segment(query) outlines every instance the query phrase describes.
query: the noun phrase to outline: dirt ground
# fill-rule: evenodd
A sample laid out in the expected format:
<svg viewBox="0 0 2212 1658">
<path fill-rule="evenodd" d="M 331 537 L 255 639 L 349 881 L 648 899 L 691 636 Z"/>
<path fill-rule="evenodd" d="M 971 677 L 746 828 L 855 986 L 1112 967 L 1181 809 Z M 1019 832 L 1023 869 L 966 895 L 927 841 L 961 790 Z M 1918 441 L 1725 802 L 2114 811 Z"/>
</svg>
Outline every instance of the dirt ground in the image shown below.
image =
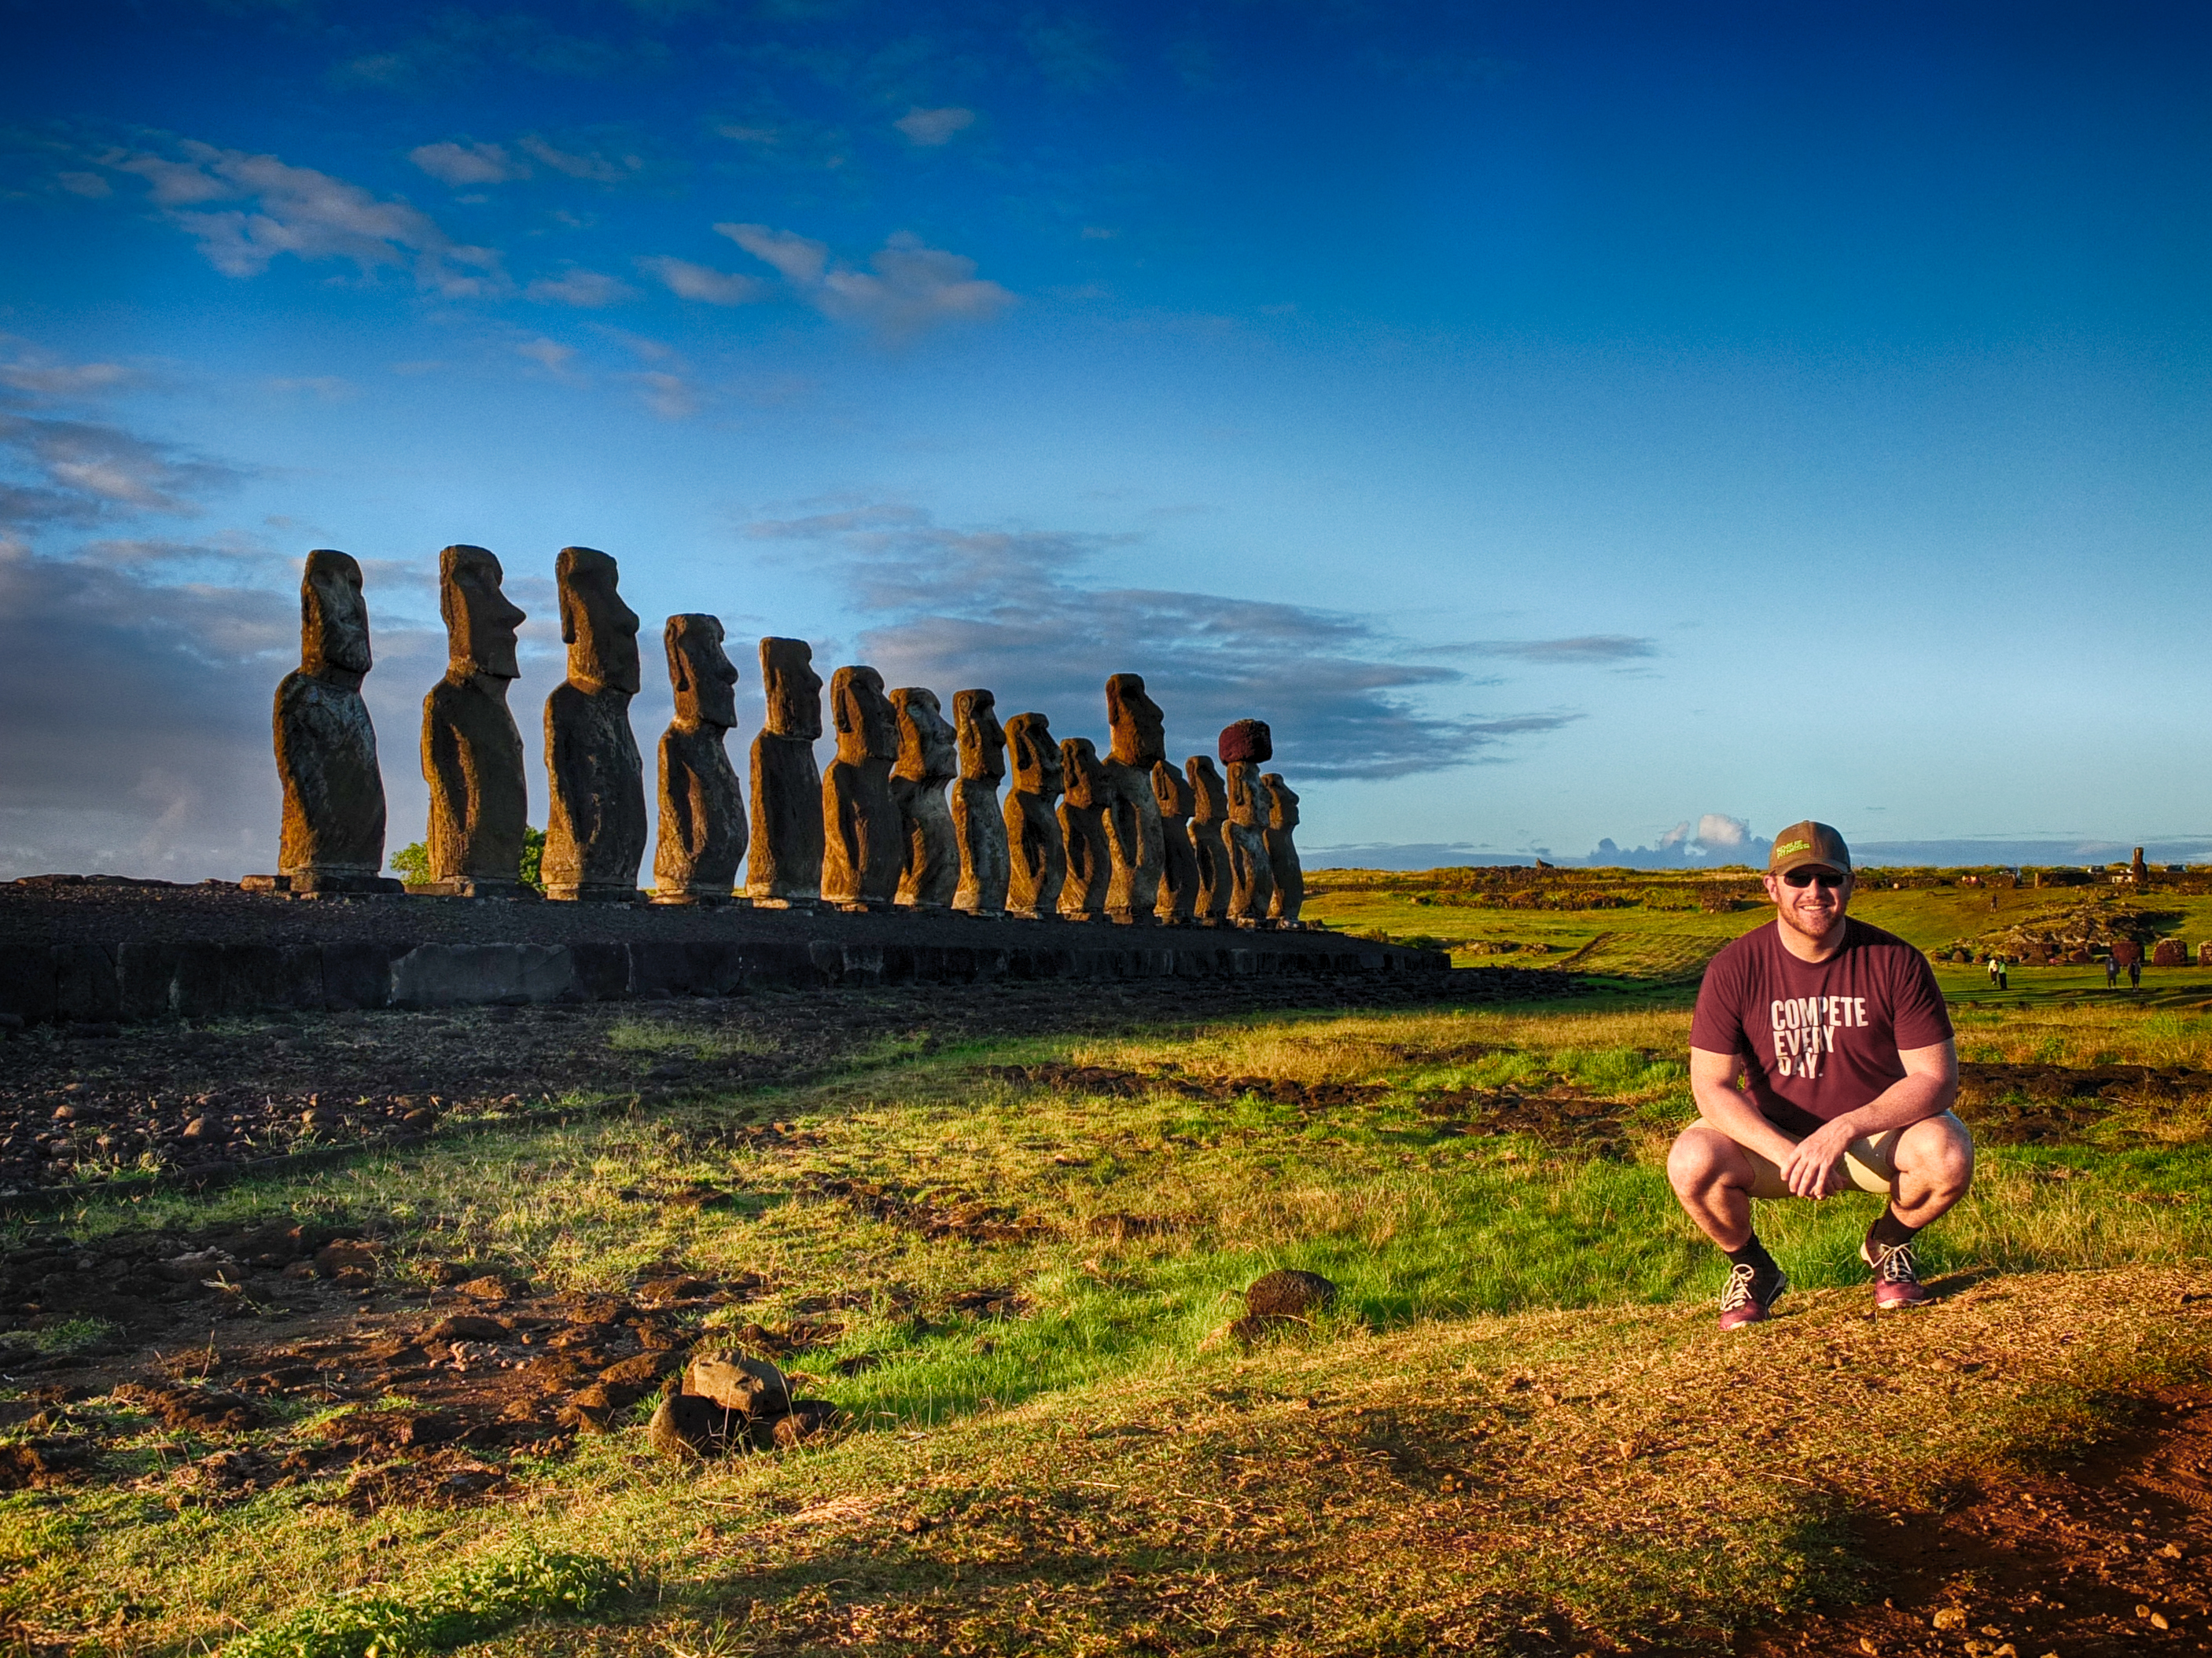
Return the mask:
<svg viewBox="0 0 2212 1658">
<path fill-rule="evenodd" d="M 998 1035 L 1094 1035 L 1295 1007 L 1351 1011 L 1428 1005 L 1472 1004 L 1574 993 L 1572 982 L 1497 969 L 1440 974 L 1346 978 L 1164 981 L 1082 984 L 926 986 L 896 990 L 768 993 L 720 999 L 258 1017 L 191 1026 L 177 1023 L 69 1025 L 8 1033 L 0 1046 L 0 1214 L 9 1195 L 168 1171 L 210 1179 L 289 1152 L 416 1139 L 449 1119 L 533 1114 L 601 1101 L 620 1107 L 699 1093 L 793 1084 L 885 1040 L 914 1035 L 935 1044 Z M 697 1026 L 699 1041 L 646 1050 L 613 1046 L 611 1032 L 641 1021 Z"/>
<path fill-rule="evenodd" d="M 2144 1404 L 2133 1430 L 2069 1457 L 1957 1491 L 1940 1513 L 1853 1515 L 1847 1523 L 1855 1552 L 1869 1564 L 1874 1600 L 1848 1611 L 1781 1622 L 1737 1640 L 1738 1658 L 1795 1658 L 1795 1655 L 1965 1653 L 1975 1658 L 2114 1658 L 2124 1653 L 2212 1651 L 2212 1388 L 2176 1388 Z"/>
</svg>

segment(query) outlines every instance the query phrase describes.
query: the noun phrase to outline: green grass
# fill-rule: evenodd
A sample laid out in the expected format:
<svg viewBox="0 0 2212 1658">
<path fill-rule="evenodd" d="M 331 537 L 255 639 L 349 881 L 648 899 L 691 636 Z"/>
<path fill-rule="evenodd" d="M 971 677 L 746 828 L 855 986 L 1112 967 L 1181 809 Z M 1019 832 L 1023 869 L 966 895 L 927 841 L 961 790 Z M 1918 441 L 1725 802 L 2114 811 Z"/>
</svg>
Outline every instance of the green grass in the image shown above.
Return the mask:
<svg viewBox="0 0 2212 1658">
<path fill-rule="evenodd" d="M 1829 1525 L 1837 1504 L 1902 1501 L 2064 1420 L 2078 1424 L 2212 1342 L 2172 1320 L 2172 1291 L 2212 1254 L 2212 1145 L 2155 1131 L 2172 1112 L 2123 1102 L 2079 1144 L 1985 1151 L 1973 1193 L 1924 1239 L 1928 1267 L 1960 1290 L 1950 1311 L 1871 1327 L 1856 1251 L 1872 1200 L 1764 1206 L 1760 1230 L 1791 1272 L 1799 1315 L 1729 1349 L 1713 1346 L 1711 1306 L 1725 1265 L 1680 1216 L 1661 1172 L 1666 1144 L 1689 1114 L 1680 993 L 1518 1008 L 1228 1021 L 1198 1030 L 1084 1042 L 888 1042 L 811 1085 L 451 1143 L 221 1190 L 88 1203 L 70 1221 L 79 1236 L 292 1216 L 376 1225 L 400 1260 L 493 1260 L 564 1288 L 620 1289 L 657 1262 L 763 1282 L 718 1322 L 812 1321 L 827 1346 L 793 1363 L 854 1424 L 830 1450 L 680 1471 L 647 1458 L 634 1428 L 526 1469 L 501 1503 L 348 1515 L 295 1486 L 223 1508 L 169 1503 L 163 1471 L 209 1448 L 151 1431 L 111 1451 L 143 1472 L 131 1482 L 0 1497 L 0 1615 L 83 1651 L 179 1652 L 228 1638 L 237 1655 L 427 1651 L 575 1603 L 477 1592 L 530 1550 L 557 1548 L 642 1586 L 615 1620 L 494 1637 L 514 1652 L 1067 1651 L 1498 1649 L 1531 1619 L 1572 1630 L 1657 1634 L 1683 1619 L 1725 1625 L 1844 1581 Z M 1964 1011 L 1968 1051 L 2196 1065 L 2212 1054 L 2212 1018 L 2108 1003 L 2056 1011 Z M 1622 1129 L 1613 1159 L 1425 1114 L 1425 1096 L 1494 1089 L 1599 1101 Z M 1245 1284 L 1275 1266 L 1316 1269 L 1344 1286 L 1340 1304 L 1308 1340 L 1248 1354 L 1219 1338 Z M 1873 1467 L 1854 1461 L 1812 1383 L 1852 1343 L 1897 1372 L 1894 1390 L 1863 1406 L 1900 1428 Z M 1747 1479 L 1766 1449 L 1744 1441 L 1715 1366 L 1804 1426 L 1786 1452 L 1803 1485 L 1754 1481 L 1723 1522 L 1698 1506 L 1711 1479 Z M 1029 1086 L 981 1073 L 1053 1057 L 1158 1079 L 1131 1096 Z M 2002 1351 L 1970 1419 L 1941 1423 L 1929 1351 Z M 641 1015 L 610 1039 L 641 1054 L 725 1040 Z M 1352 1090 L 1354 1103 L 1287 1104 L 1214 1087 L 1232 1079 Z M 959 1308 L 978 1289 L 1018 1296 L 1017 1316 L 984 1319 Z M 659 1200 L 705 1187 L 725 1195 L 701 1207 Z M 292 1424 L 238 1442 L 278 1445 Z"/>
</svg>

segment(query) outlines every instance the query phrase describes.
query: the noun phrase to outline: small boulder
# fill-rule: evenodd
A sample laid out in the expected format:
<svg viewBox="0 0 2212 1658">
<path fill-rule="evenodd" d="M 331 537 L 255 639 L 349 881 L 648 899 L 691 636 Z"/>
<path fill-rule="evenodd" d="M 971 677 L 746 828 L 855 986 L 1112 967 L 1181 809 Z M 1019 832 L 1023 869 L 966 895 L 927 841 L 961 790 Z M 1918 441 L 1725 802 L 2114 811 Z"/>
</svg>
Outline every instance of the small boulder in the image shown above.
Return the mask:
<svg viewBox="0 0 2212 1658">
<path fill-rule="evenodd" d="M 481 1342 L 495 1343 L 504 1341 L 512 1333 L 510 1327 L 503 1321 L 486 1315 L 462 1314 L 443 1318 L 425 1331 L 422 1339 L 427 1343 Z"/>
<path fill-rule="evenodd" d="M 559 1412 L 557 1419 L 563 1425 L 590 1432 L 605 1432 L 614 1412 L 622 1404 L 605 1385 L 594 1383 L 569 1396 Z"/>
<path fill-rule="evenodd" d="M 734 1351 L 722 1351 L 696 1355 L 686 1370 L 682 1388 L 684 1394 L 704 1397 L 726 1409 L 759 1418 L 772 1418 L 787 1413 L 790 1407 L 789 1387 L 782 1373 L 772 1363 Z"/>
<path fill-rule="evenodd" d="M 506 1280 L 495 1275 L 485 1275 L 463 1282 L 455 1286 L 456 1292 L 472 1300 L 494 1303 L 510 1299 L 510 1289 Z"/>
<path fill-rule="evenodd" d="M 662 1399 L 647 1426 L 648 1442 L 656 1453 L 676 1461 L 689 1461 L 720 1451 L 742 1428 L 743 1418 L 701 1396 L 672 1393 Z"/>
<path fill-rule="evenodd" d="M 770 1427 L 770 1441 L 775 1448 L 790 1449 L 822 1438 L 839 1418 L 837 1408 L 825 1401 L 801 1400 L 793 1401 L 789 1412 L 775 1419 Z"/>
<path fill-rule="evenodd" d="M 1320 1274 L 1296 1269 L 1282 1269 L 1267 1273 L 1252 1284 L 1245 1292 L 1246 1313 L 1254 1319 L 1287 1318 L 1303 1319 L 1333 1304 L 1339 1293 L 1338 1286 Z"/>
<path fill-rule="evenodd" d="M 211 1248 L 179 1255 L 158 1263 L 155 1269 L 160 1276 L 173 1283 L 197 1283 L 227 1272 L 235 1273 L 238 1268 L 237 1260 L 227 1252 Z"/>
</svg>

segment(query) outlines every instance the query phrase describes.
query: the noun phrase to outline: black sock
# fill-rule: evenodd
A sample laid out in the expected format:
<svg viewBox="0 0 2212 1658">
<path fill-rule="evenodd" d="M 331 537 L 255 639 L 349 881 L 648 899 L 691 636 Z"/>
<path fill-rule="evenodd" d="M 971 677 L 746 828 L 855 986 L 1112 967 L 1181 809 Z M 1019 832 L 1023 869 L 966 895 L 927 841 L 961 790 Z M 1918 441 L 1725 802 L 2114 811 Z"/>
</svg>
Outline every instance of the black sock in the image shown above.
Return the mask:
<svg viewBox="0 0 2212 1658">
<path fill-rule="evenodd" d="M 1887 1248 L 1893 1248 L 1910 1243 L 1920 1229 L 1906 1225 L 1896 1215 L 1893 1210 L 1886 1209 L 1869 1230 L 1868 1238 L 1870 1242 Z"/>
<path fill-rule="evenodd" d="M 1741 1248 L 1724 1252 L 1732 1263 L 1738 1265 L 1750 1264 L 1756 1271 L 1769 1272 L 1778 1270 L 1777 1264 L 1754 1233 Z"/>
</svg>

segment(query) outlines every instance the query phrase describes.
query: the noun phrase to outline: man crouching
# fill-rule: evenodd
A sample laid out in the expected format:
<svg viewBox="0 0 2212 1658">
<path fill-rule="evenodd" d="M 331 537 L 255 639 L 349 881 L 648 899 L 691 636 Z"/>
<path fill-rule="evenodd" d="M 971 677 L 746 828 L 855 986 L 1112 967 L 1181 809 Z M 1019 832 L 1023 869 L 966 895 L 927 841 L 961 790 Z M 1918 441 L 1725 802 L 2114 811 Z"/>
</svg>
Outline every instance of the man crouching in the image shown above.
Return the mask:
<svg viewBox="0 0 2212 1658">
<path fill-rule="evenodd" d="M 1766 1318 L 1789 1282 L 1751 1226 L 1751 1199 L 1824 1198 L 1853 1187 L 1890 1200 L 1868 1232 L 1861 1255 L 1873 1271 L 1876 1308 L 1907 1307 L 1927 1301 L 1911 1249 L 1913 1237 L 1963 1197 L 1972 1180 L 1974 1147 L 1964 1126 L 1951 1111 L 1959 1075 L 1952 1026 L 1933 972 L 1921 953 L 1895 936 L 1845 916 L 1853 885 L 1848 847 L 1833 828 L 1808 820 L 1781 832 L 1771 847 L 1765 885 L 1778 917 L 1724 948 L 1705 970 L 1691 1031 L 1690 1077 L 1701 1121 L 1683 1130 L 1669 1152 L 1668 1176 L 1681 1206 L 1734 1263 L 1721 1303 L 1720 1328 L 1731 1329 Z"/>
</svg>

